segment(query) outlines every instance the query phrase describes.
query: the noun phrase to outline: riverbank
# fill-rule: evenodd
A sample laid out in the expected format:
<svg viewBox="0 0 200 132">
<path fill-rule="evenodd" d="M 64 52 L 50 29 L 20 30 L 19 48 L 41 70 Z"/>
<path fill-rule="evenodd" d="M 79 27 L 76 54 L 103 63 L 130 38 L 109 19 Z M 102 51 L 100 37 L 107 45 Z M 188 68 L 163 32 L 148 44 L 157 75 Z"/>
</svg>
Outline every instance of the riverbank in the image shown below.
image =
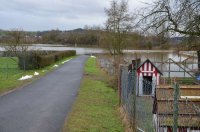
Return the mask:
<svg viewBox="0 0 200 132">
<path fill-rule="evenodd" d="M 67 118 L 63 128 L 63 132 L 86 131 L 118 131 L 123 132 L 124 130 L 123 126 L 118 113 L 117 110 L 118 99 L 117 98 L 117 94 L 112 88 L 108 87 L 106 82 L 106 78 L 104 74 L 96 65 L 96 59 L 91 57 L 90 57 L 87 62 L 85 68 L 84 77 L 82 81 L 79 93 L 71 112 Z"/>
</svg>

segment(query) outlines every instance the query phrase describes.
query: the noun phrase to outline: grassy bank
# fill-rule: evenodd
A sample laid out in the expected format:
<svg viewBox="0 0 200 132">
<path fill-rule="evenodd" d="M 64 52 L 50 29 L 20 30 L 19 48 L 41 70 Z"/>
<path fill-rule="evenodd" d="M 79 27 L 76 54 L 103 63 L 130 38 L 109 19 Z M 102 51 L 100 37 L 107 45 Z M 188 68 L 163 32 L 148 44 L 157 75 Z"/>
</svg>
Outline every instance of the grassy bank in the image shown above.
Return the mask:
<svg viewBox="0 0 200 132">
<path fill-rule="evenodd" d="M 107 86 L 105 82 L 105 76 L 96 66 L 96 62 L 95 58 L 89 58 L 86 64 L 84 78 L 83 78 L 79 93 L 75 103 L 69 116 L 67 119 L 63 129 L 63 132 L 78 132 L 82 131 L 103 132 L 118 132 L 116 131 L 123 132 L 123 127 L 121 121 L 118 115 L 117 108 L 117 94 L 114 90 Z"/>
<path fill-rule="evenodd" d="M 0 94 L 1 94 L 14 89 L 20 87 L 33 81 L 37 79 L 42 76 L 43 76 L 48 72 L 56 68 L 55 64 L 56 65 L 58 66 L 60 65 L 65 61 L 71 59 L 69 58 L 74 58 L 74 56 L 72 57 L 68 57 L 61 60 L 51 65 L 44 68 L 43 68 L 36 70 L 32 70 L 24 71 L 19 69 L 18 64 L 18 59 L 15 57 L 11 58 L 9 57 L 0 57 Z M 36 72 L 40 73 L 39 74 L 38 76 L 33 76 L 33 78 L 27 80 L 19 81 L 21 80 L 17 80 L 23 76 L 28 75 L 32 75 Z"/>
</svg>

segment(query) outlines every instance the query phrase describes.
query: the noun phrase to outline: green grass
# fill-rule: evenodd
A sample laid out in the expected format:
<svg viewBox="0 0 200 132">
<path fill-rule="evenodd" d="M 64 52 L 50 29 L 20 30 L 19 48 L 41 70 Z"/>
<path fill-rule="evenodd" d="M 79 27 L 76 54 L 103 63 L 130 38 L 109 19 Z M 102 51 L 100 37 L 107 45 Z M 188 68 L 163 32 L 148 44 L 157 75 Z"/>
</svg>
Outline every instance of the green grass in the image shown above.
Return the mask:
<svg viewBox="0 0 200 132">
<path fill-rule="evenodd" d="M 89 74 L 93 74 L 96 75 L 100 74 L 100 70 L 96 67 L 96 59 L 95 58 L 92 58 L 88 59 L 88 60 L 85 66 L 85 73 Z"/>
<path fill-rule="evenodd" d="M 117 105 L 118 103 L 117 94 L 112 88 L 108 87 L 104 80 L 104 76 L 100 70 L 100 69 L 96 67 L 96 59 L 94 58 L 89 58 L 86 64 L 84 77 L 82 81 L 79 93 L 75 103 L 69 116 L 67 119 L 63 129 L 64 132 L 97 132 L 124 132 L 123 127 L 117 111 Z"/>
<path fill-rule="evenodd" d="M 0 94 L 1 94 L 8 91 L 19 87 L 29 83 L 35 80 L 44 75 L 48 72 L 54 70 L 52 69 L 56 69 L 52 66 L 56 65 L 54 64 L 61 65 L 63 61 L 67 60 L 71 58 L 74 58 L 75 56 L 71 57 L 68 57 L 61 60 L 57 62 L 56 63 L 41 69 L 36 70 L 32 70 L 24 71 L 19 69 L 18 66 L 18 59 L 15 57 L 10 58 L 8 57 L 0 57 Z M 31 79 L 20 81 L 18 79 L 25 75 L 32 75 L 35 73 L 33 72 L 37 72 L 41 75 L 37 76 L 35 76 Z"/>
</svg>

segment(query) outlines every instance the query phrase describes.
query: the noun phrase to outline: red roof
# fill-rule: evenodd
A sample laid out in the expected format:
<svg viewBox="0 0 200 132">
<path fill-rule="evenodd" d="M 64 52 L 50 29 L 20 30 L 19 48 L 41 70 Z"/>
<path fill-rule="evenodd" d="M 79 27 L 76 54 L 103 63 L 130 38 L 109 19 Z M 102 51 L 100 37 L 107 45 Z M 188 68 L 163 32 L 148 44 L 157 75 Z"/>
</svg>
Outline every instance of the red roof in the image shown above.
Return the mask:
<svg viewBox="0 0 200 132">
<path fill-rule="evenodd" d="M 137 71 L 138 73 L 143 72 L 149 73 L 147 72 L 156 73 L 161 73 L 159 74 L 163 75 L 161 71 L 148 59 L 142 63 L 137 69 Z"/>
</svg>

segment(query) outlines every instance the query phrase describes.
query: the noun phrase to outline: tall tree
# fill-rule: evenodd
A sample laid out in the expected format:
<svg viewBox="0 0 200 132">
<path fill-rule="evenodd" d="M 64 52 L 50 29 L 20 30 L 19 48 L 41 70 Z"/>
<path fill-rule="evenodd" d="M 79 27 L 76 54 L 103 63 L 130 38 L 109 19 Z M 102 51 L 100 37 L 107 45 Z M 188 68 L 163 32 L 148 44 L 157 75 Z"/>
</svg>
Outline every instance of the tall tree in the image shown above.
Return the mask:
<svg viewBox="0 0 200 132">
<path fill-rule="evenodd" d="M 194 37 L 199 40 L 200 38 L 200 0 L 156 0 L 152 5 L 151 3 L 148 9 L 147 7 L 144 11 L 143 17 L 140 22 L 145 22 L 145 30 L 160 29 L 158 28 L 165 27 L 161 32 L 168 32 L 168 33 L 184 35 L 186 37 L 190 37 L 190 36 Z M 190 45 L 190 48 L 197 50 L 198 60 L 198 68 L 200 72 L 200 45 L 199 41 L 196 41 L 196 43 L 191 43 L 194 45 Z"/>
<path fill-rule="evenodd" d="M 121 0 L 120 2 L 116 0 L 112 0 L 114 1 L 111 1 L 111 5 L 110 8 L 105 9 L 105 12 L 107 16 L 108 17 L 105 25 L 106 27 L 108 44 L 108 48 L 112 55 L 113 54 L 121 54 L 123 49 L 125 48 L 126 42 L 127 33 L 133 29 L 133 16 L 129 13 L 128 6 L 128 2 L 124 0 Z"/>
</svg>

